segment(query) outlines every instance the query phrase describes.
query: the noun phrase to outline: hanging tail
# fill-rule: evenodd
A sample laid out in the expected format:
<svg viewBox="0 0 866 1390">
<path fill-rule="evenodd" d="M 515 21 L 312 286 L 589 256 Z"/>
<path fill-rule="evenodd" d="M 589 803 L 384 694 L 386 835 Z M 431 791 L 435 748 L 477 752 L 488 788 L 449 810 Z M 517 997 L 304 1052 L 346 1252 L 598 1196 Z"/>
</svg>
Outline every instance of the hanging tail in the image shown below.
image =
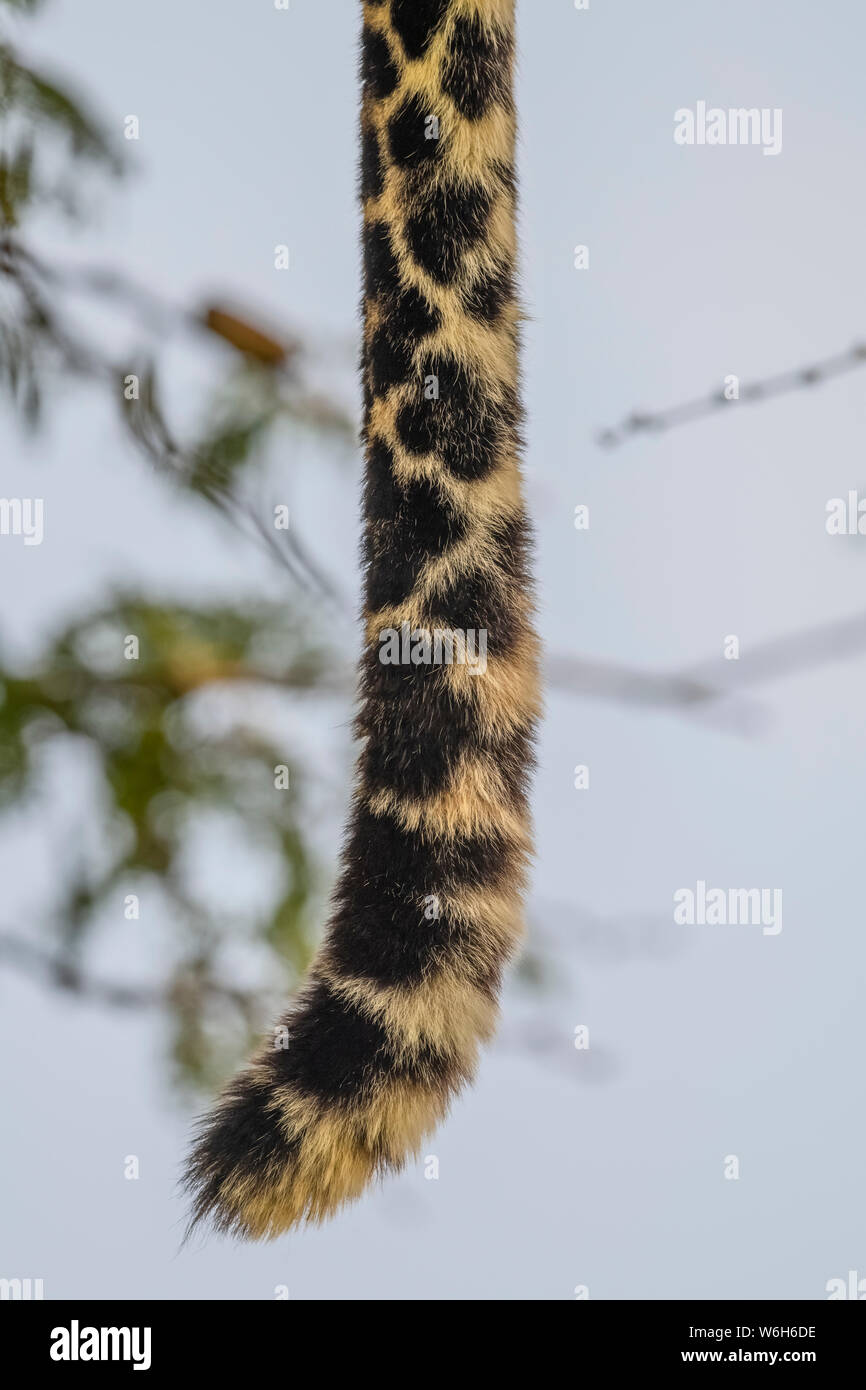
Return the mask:
<svg viewBox="0 0 866 1390">
<path fill-rule="evenodd" d="M 354 802 L 331 919 L 306 984 L 273 1037 L 228 1087 L 201 1129 L 187 1169 L 194 1217 L 251 1239 L 276 1235 L 300 1221 L 323 1219 L 385 1171 L 399 1168 L 443 1117 L 454 1094 L 473 1076 L 479 1046 L 494 1030 L 502 969 L 520 939 L 525 870 L 530 848 L 526 790 L 538 696 L 525 519 L 519 474 L 518 311 L 514 285 L 515 239 L 514 120 L 512 92 L 514 0 L 366 0 L 362 41 L 361 189 L 364 224 L 365 641 L 360 674 L 359 759 Z"/>
</svg>

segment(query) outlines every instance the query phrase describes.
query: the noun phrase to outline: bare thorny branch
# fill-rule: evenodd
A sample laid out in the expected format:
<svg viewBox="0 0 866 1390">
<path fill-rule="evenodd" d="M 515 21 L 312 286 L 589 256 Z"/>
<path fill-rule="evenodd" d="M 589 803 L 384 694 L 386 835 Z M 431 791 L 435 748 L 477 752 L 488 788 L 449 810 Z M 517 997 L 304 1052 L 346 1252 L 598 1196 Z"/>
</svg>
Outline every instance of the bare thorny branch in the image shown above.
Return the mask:
<svg viewBox="0 0 866 1390">
<path fill-rule="evenodd" d="M 554 656 L 547 669 L 552 684 L 576 693 L 643 706 L 676 709 L 705 716 L 741 731 L 756 727 L 762 716 L 757 706 L 730 702 L 730 697 L 759 684 L 860 655 L 866 648 L 866 613 L 768 641 L 721 670 L 718 661 L 679 673 L 641 671 L 567 656 Z M 616 427 L 599 432 L 596 443 L 605 448 L 616 448 L 639 434 L 657 434 L 742 405 L 759 403 L 802 389 L 809 389 L 866 366 L 866 344 L 857 341 L 849 350 L 800 368 L 740 386 L 735 399 L 720 390 L 659 412 L 634 411 Z"/>
<path fill-rule="evenodd" d="M 597 436 L 597 444 L 607 448 L 617 447 L 638 434 L 659 433 L 723 411 L 736 409 L 738 405 L 760 403 L 797 390 L 811 388 L 866 366 L 866 343 L 855 343 L 849 350 L 804 367 L 740 386 L 737 398 L 730 398 L 721 390 L 661 411 L 652 412 L 634 411 L 616 427 L 603 430 Z"/>
</svg>

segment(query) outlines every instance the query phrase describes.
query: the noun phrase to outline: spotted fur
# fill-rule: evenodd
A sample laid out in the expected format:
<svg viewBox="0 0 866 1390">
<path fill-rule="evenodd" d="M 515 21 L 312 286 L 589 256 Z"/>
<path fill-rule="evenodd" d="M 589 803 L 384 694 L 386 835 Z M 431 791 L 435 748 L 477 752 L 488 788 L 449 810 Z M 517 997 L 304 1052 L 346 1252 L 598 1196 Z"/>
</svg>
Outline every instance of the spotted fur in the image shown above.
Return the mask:
<svg viewBox="0 0 866 1390">
<path fill-rule="evenodd" d="M 515 127 L 512 94 L 514 0 L 368 0 L 363 6 L 360 182 L 364 231 L 365 636 L 360 675 L 359 758 L 354 803 L 330 922 L 305 986 L 284 1019 L 289 1046 L 266 1045 L 226 1090 L 201 1130 L 188 1168 L 195 1215 L 247 1238 L 273 1237 L 300 1221 L 325 1218 L 382 1172 L 400 1167 L 446 1113 L 451 1098 L 474 1073 L 479 1045 L 493 1033 L 502 969 L 521 937 L 522 899 L 530 841 L 526 785 L 539 702 L 525 516 L 519 474 L 518 305 L 515 296 Z M 379 660 L 381 631 L 408 622 L 412 629 L 487 630 L 487 669 L 474 676 L 466 665 L 385 665 Z"/>
</svg>

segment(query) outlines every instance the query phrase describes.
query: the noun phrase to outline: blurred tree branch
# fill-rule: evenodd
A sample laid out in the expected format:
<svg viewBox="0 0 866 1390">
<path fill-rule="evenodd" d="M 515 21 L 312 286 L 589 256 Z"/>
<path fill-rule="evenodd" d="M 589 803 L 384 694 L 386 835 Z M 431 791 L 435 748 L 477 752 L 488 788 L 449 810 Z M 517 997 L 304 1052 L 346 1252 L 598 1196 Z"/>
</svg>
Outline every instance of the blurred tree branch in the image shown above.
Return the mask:
<svg viewBox="0 0 866 1390">
<path fill-rule="evenodd" d="M 197 313 L 170 308 L 116 272 L 79 271 L 77 277 L 107 293 L 130 300 L 158 319 L 220 338 L 241 358 L 207 412 L 214 423 L 202 440 L 181 446 L 167 420 L 160 399 L 157 370 L 151 359 L 115 360 L 66 325 L 57 301 L 65 285 L 64 272 L 51 267 L 8 233 L 0 237 L 0 275 L 16 289 L 18 302 L 3 321 L 0 337 L 0 374 L 31 425 L 38 423 L 42 400 L 41 377 L 48 369 L 105 387 L 119 407 L 129 437 L 161 475 L 199 497 L 258 542 L 306 589 L 342 603 L 334 584 L 307 551 L 295 529 L 275 530 L 242 494 L 243 475 L 263 449 L 278 423 L 285 421 L 346 445 L 354 438 L 354 425 L 345 411 L 304 384 L 303 370 L 307 349 L 297 340 L 284 344 L 261 329 L 215 305 Z"/>
<path fill-rule="evenodd" d="M 71 962 L 61 953 L 38 945 L 9 930 L 0 930 L 0 958 L 42 982 L 89 1001 L 117 1009 L 174 1008 L 178 997 L 178 987 L 168 990 L 161 986 L 146 987 L 86 974 L 77 962 Z M 195 992 L 204 992 L 223 997 L 247 1015 L 254 1015 L 255 994 L 205 978 L 201 980 L 191 979 L 186 987 Z"/>
<path fill-rule="evenodd" d="M 742 733 L 753 732 L 767 723 L 767 712 L 755 702 L 742 700 L 743 693 L 768 683 L 861 656 L 866 650 L 866 614 L 862 613 L 832 623 L 817 625 L 766 641 L 751 649 L 746 648 L 737 660 L 728 661 L 719 657 L 682 672 L 655 672 L 563 655 L 550 656 L 546 672 L 550 685 L 572 695 L 606 699 L 647 708 L 669 709 L 709 716 L 711 720 Z"/>
</svg>

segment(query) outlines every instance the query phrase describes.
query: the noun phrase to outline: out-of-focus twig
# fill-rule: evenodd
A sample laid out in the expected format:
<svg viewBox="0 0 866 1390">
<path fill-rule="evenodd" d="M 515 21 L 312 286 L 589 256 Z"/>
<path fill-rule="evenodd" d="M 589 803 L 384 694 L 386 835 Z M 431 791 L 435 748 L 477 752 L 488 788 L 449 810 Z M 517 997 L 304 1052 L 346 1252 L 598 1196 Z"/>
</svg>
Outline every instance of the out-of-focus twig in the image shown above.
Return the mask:
<svg viewBox="0 0 866 1390">
<path fill-rule="evenodd" d="M 612 663 L 594 661 L 575 656 L 555 655 L 548 658 L 546 672 L 548 684 L 553 688 L 569 695 L 590 697 L 651 709 L 667 709 L 708 718 L 711 723 L 740 734 L 752 734 L 766 718 L 762 710 L 755 702 L 731 699 L 732 692 L 712 683 L 712 678 L 692 673 L 654 672 Z"/>
<path fill-rule="evenodd" d="M 211 457 L 200 447 L 184 447 L 176 440 L 160 403 L 154 368 L 139 366 L 140 396 L 127 401 L 122 388 L 131 364 L 116 360 L 65 327 L 52 290 L 63 285 L 61 273 L 35 256 L 8 233 L 0 238 L 0 276 L 15 285 L 25 310 L 29 330 L 36 331 L 55 363 L 72 375 L 94 381 L 109 389 L 123 407 L 122 418 L 131 438 L 158 471 L 201 496 L 230 521 L 264 547 L 305 591 L 322 595 L 344 613 L 349 607 L 335 583 L 314 560 L 294 531 L 271 531 L 257 509 L 240 493 L 237 483 L 236 455 L 283 414 L 298 422 L 349 439 L 353 433 L 352 423 L 335 404 L 301 382 L 298 366 L 300 343 L 279 341 L 274 335 L 215 305 L 193 313 L 173 307 L 116 272 L 92 271 L 84 279 L 105 294 L 122 294 L 164 327 L 170 321 L 214 335 L 230 345 L 253 367 L 262 392 L 260 417 L 228 432 L 229 459 L 224 459 L 215 439 Z"/>
<path fill-rule="evenodd" d="M 832 623 L 813 627 L 767 641 L 750 650 L 746 648 L 737 660 L 724 660 L 722 656 L 680 673 L 658 673 L 568 656 L 553 656 L 548 660 L 547 675 L 551 685 L 570 694 L 611 699 L 627 703 L 701 713 L 756 686 L 862 655 L 866 648 L 866 614 L 862 613 Z M 762 714 L 759 705 L 739 703 L 731 708 L 734 723 L 744 729 Z"/>
<path fill-rule="evenodd" d="M 64 992 L 78 996 L 88 1002 L 120 1009 L 171 1008 L 175 1003 L 178 987 L 134 985 L 89 974 L 77 963 L 58 951 L 43 947 L 12 932 L 4 930 L 0 932 L 0 959 L 6 965 Z M 251 1012 L 256 997 L 251 993 L 234 988 L 210 979 L 196 980 L 196 987 L 213 997 L 232 1003 L 245 1015 Z"/>
<path fill-rule="evenodd" d="M 739 386 L 738 399 L 729 399 L 721 390 L 665 410 L 652 412 L 634 411 L 617 426 L 599 432 L 595 441 L 603 447 L 612 448 L 639 434 L 658 433 L 722 411 L 734 409 L 739 405 L 765 401 L 786 393 L 815 386 L 834 378 L 866 366 L 866 344 L 856 343 L 848 351 L 802 368 L 782 373 L 773 377 Z"/>
</svg>

